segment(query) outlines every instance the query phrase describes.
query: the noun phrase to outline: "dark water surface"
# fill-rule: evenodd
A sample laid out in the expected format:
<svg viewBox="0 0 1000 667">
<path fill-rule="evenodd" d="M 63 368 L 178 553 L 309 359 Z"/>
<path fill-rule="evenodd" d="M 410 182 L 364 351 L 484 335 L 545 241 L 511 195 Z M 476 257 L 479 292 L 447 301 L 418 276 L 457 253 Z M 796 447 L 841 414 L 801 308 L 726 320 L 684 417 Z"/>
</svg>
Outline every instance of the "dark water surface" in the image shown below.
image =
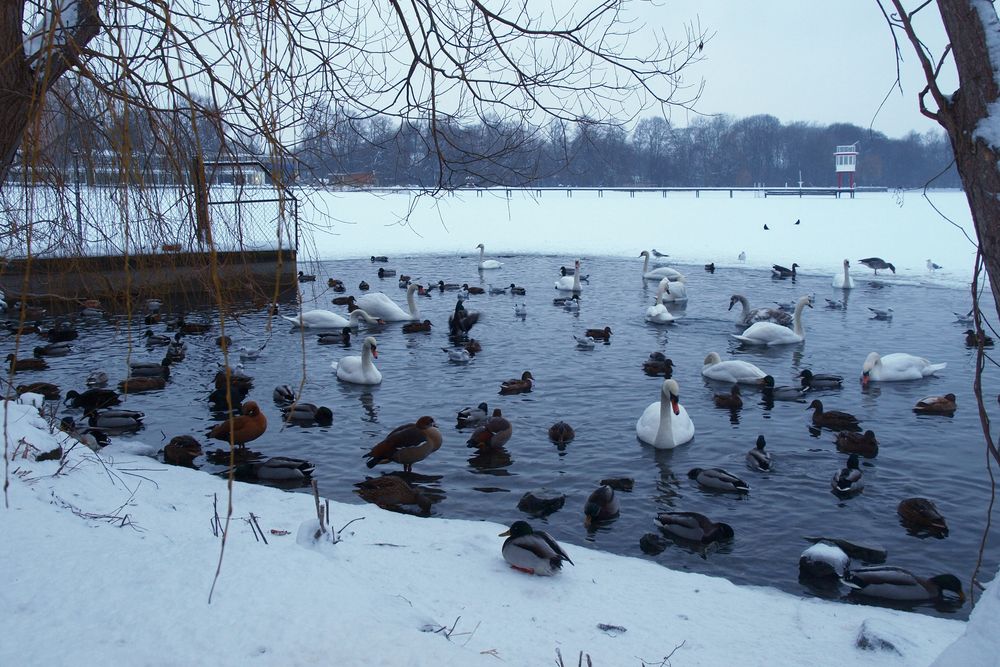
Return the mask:
<svg viewBox="0 0 1000 667">
<path fill-rule="evenodd" d="M 503 258 L 504 269 L 477 274 L 475 257 L 423 257 L 396 259 L 387 266 L 425 281 L 526 286 L 526 297 L 473 295 L 466 307 L 484 316 L 472 332 L 484 348 L 468 366 L 450 364 L 441 348 L 448 346 L 447 318 L 455 306 L 455 292 L 417 299 L 421 314 L 436 325 L 432 334 L 403 334 L 399 323 L 362 331 L 348 348 L 318 345 L 316 332 L 295 330 L 285 322 L 254 311 L 226 324 L 236 349 L 266 345 L 260 358 L 244 364 L 256 384 L 248 397 L 260 403 L 269 421 L 269 431 L 251 446 L 264 454 L 305 458 L 315 463 L 321 493 L 338 501 L 359 502 L 352 485 L 366 477 L 400 470 L 396 463 L 368 470 L 361 455 L 398 425 L 431 414 L 444 433 L 444 445 L 406 477 L 434 498 L 432 516 L 510 522 L 528 517 L 516 509 L 522 493 L 543 485 L 566 494 L 566 507 L 545 519 L 533 519 L 571 549 L 577 544 L 657 561 L 668 567 L 722 576 L 741 584 L 764 585 L 807 596 L 822 594 L 797 581 L 797 562 L 807 535 L 825 535 L 884 545 L 891 563 L 925 576 L 953 571 L 966 586 L 976 560 L 989 497 L 986 457 L 972 390 L 974 352 L 964 346 L 964 326 L 954 323 L 953 311 L 969 310 L 967 292 L 878 278 L 858 269 L 846 310 L 826 310 L 824 298 L 845 298 L 830 286 L 831 276 L 799 276 L 795 283 L 752 270 L 722 269 L 711 275 L 698 266 L 678 266 L 688 277 L 689 302 L 677 324 L 660 327 L 643 322 L 657 284 L 640 280 L 641 259 L 584 258 L 582 273 L 589 275 L 577 314 L 552 305 L 559 265 L 572 265 L 572 257 L 523 256 Z M 845 376 L 843 390 L 816 392 L 827 408 L 851 412 L 878 435 L 879 456 L 862 462 L 867 484 L 862 494 L 842 501 L 830 492 L 830 479 L 847 458 L 835 450 L 833 431 L 811 432 L 806 403 L 779 402 L 766 407 L 755 390 L 744 390 L 744 407 L 735 417 L 713 406 L 712 394 L 729 388 L 701 377 L 702 361 L 709 351 L 753 362 L 775 376 L 778 384 L 793 384 L 800 368 Z M 210 334 L 187 337 L 188 358 L 175 366 L 166 390 L 129 397 L 126 407 L 146 412 L 146 428 L 134 437 L 155 446 L 183 432 L 202 436 L 215 420 L 206 401 L 221 354 L 215 344 L 218 323 Z M 126 375 L 127 324 L 106 320 L 80 320 L 76 354 L 50 360 L 51 371 L 19 374 L 18 381 L 45 380 L 82 391 L 87 371 L 103 366 L 115 384 Z M 638 442 L 634 423 L 647 405 L 658 400 L 662 380 L 644 375 L 640 365 L 654 349 L 673 359 L 682 401 L 697 427 L 694 441 L 668 452 Z M 806 343 L 763 350 L 737 347 L 737 309 L 726 311 L 732 293 L 743 293 L 755 307 L 814 293 L 817 307 L 805 312 Z M 655 558 L 640 552 L 639 537 L 653 530 L 657 511 L 697 511 L 734 526 L 735 540 L 705 553 L 673 542 Z M 347 312 L 331 303 L 327 277 L 341 278 L 353 294 L 363 278 L 405 307 L 405 293 L 393 278 L 377 279 L 378 265 L 367 261 L 327 261 L 314 266 L 318 281 L 302 285 L 306 306 Z M 871 352 L 909 352 L 949 366 L 936 377 L 914 382 L 874 384 L 865 392 L 858 381 L 864 357 Z M 466 447 L 469 432 L 454 428 L 456 411 L 483 401 L 502 410 L 515 429 L 504 451 L 485 457 Z M 305 369 L 303 400 L 332 407 L 335 417 L 332 427 L 284 426 L 271 396 L 275 384 L 299 385 Z M 591 533 L 584 527 L 582 508 L 589 493 L 606 477 L 634 477 L 634 491 L 620 494 L 621 517 Z M 944 539 L 912 537 L 898 522 L 896 503 L 911 495 L 932 498 L 948 521 L 951 535 Z M 364 332 L 376 336 L 383 383 L 373 388 L 337 382 L 329 363 L 348 354 L 359 354 Z M 747 479 L 753 490 L 745 496 L 705 492 L 686 476 L 692 467 L 723 467 Z M 920 397 L 956 393 L 959 410 L 951 417 L 915 416 L 911 408 Z M 766 475 L 748 470 L 743 459 L 759 434 L 765 434 L 776 468 Z M 530 369 L 538 382 L 533 393 L 498 396 L 500 381 L 518 376 Z M 572 338 L 587 327 L 612 328 L 611 343 L 580 351 Z M 576 427 L 576 439 L 561 451 L 547 439 L 547 428 L 560 419 Z M 133 360 L 160 360 L 164 349 L 146 350 L 139 337 L 146 327 L 135 322 Z M 994 545 L 985 552 L 984 573 L 995 572 L 1000 554 Z M 871 320 L 868 307 L 894 309 L 892 321 Z M 968 605 L 954 613 L 920 606 L 920 612 L 965 618 Z M 995 397 L 997 373 L 988 368 L 984 393 Z M 362 509 L 333 519 L 337 526 L 366 511 Z M 30 335 L 21 342 L 20 357 L 36 344 Z M 527 303 L 527 317 L 514 317 L 517 302 Z M 297 312 L 294 304 L 280 304 L 285 315 Z"/>
</svg>

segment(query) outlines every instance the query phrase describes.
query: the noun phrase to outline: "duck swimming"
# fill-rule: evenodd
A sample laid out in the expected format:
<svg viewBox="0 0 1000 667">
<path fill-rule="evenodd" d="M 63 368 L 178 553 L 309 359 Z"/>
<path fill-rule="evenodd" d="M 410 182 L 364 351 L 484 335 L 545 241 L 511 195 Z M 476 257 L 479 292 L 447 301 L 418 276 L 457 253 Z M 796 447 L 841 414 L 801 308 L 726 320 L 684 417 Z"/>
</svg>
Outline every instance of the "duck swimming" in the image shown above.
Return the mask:
<svg viewBox="0 0 1000 667">
<path fill-rule="evenodd" d="M 859 459 L 857 454 L 851 454 L 848 459 L 846 466 L 836 473 L 831 480 L 832 491 L 839 496 L 846 496 L 855 494 L 863 490 L 864 486 L 863 473 L 859 466 Z"/>
<path fill-rule="evenodd" d="M 812 417 L 813 424 L 818 427 L 825 427 L 838 430 L 857 431 L 861 431 L 858 420 L 853 414 L 840 411 L 824 411 L 822 402 L 818 399 L 814 399 L 807 408 L 814 410 Z"/>
<path fill-rule="evenodd" d="M 955 594 L 960 603 L 964 603 L 965 596 L 959 580 L 952 574 L 943 574 L 926 578 L 918 576 L 903 568 L 886 566 L 853 569 L 842 580 L 858 595 L 903 601 L 915 601 L 944 600 L 946 592 Z"/>
<path fill-rule="evenodd" d="M 584 507 L 584 522 L 586 527 L 590 528 L 594 523 L 608 521 L 619 516 L 620 512 L 620 503 L 612 487 L 608 485 L 603 485 L 589 495 Z"/>
<path fill-rule="evenodd" d="M 662 531 L 670 535 L 681 539 L 706 545 L 715 542 L 732 539 L 735 533 L 729 524 L 714 522 L 704 515 L 696 512 L 665 512 L 658 514 L 653 521 Z"/>
<path fill-rule="evenodd" d="M 770 454 L 765 450 L 766 442 L 763 435 L 759 435 L 756 441 L 755 447 L 748 452 L 746 456 L 747 466 L 752 470 L 764 472 L 772 470 L 772 464 Z"/>
<path fill-rule="evenodd" d="M 750 485 L 731 473 L 721 468 L 693 468 L 688 473 L 688 477 L 696 481 L 700 486 L 717 491 L 746 493 L 750 491 Z"/>
</svg>

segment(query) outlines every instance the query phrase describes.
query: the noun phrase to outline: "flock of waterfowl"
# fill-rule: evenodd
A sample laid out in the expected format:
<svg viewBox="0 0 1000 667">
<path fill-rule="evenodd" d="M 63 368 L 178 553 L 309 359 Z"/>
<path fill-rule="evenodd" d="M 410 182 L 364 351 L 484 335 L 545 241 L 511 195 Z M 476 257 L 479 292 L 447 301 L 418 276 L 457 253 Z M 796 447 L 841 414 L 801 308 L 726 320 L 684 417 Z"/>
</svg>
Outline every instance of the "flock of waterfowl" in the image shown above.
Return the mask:
<svg viewBox="0 0 1000 667">
<path fill-rule="evenodd" d="M 316 331 L 320 345 L 348 345 L 362 324 L 376 328 L 391 322 L 402 323 L 403 334 L 429 333 L 434 325 L 419 314 L 418 297 L 430 291 L 455 294 L 456 304 L 447 324 L 451 346 L 444 349 L 449 363 L 466 364 L 483 348 L 471 335 L 481 316 L 467 307 L 471 296 L 485 293 L 484 288 L 441 281 L 422 285 L 401 274 L 398 285 L 406 290 L 406 309 L 382 292 L 370 292 L 368 282 L 359 283 L 360 295 L 333 299 L 348 308 L 346 316 L 323 308 L 283 316 L 293 327 Z M 308 461 L 287 457 L 262 458 L 246 447 L 265 433 L 269 425 L 257 401 L 246 400 L 254 381 L 239 369 L 225 367 L 217 373 L 212 401 L 216 408 L 236 408 L 207 431 L 206 437 L 230 444 L 232 449 L 215 451 L 219 461 L 231 460 L 240 479 L 306 480 L 314 470 Z M 864 595 L 905 600 L 940 599 L 949 591 L 963 599 L 961 588 L 947 576 L 924 578 L 893 567 L 851 568 L 843 545 L 831 540 L 803 554 L 803 573 L 832 575 Z M 773 376 L 752 363 L 707 352 L 701 369 L 704 378 L 732 385 L 712 398 L 716 406 L 736 412 L 744 406 L 739 386 L 752 387 L 767 401 L 804 401 L 813 390 L 841 388 L 844 377 L 802 369 L 797 386 L 778 386 Z M 638 417 L 635 428 L 638 440 L 658 449 L 672 449 L 693 440 L 696 426 L 680 400 L 680 386 L 673 376 L 674 362 L 658 350 L 641 362 L 643 372 L 664 378 L 657 398 Z M 64 418 L 63 428 L 95 448 L 107 444 L 107 434 L 130 432 L 142 427 L 143 414 L 118 408 L 120 394 L 104 387 L 108 375 L 97 372 L 85 391 L 65 393 L 65 406 L 84 413 L 86 426 Z M 835 430 L 837 449 L 849 455 L 842 469 L 831 471 L 830 491 L 845 498 L 861 492 L 865 481 L 859 458 L 875 458 L 879 443 L 872 429 L 862 431 L 859 420 L 846 412 L 827 409 L 817 398 L 808 405 L 814 427 Z M 733 294 L 728 308 L 741 307 L 737 322 L 743 330 L 731 337 L 743 345 L 773 347 L 804 342 L 803 312 L 815 306 L 812 296 L 801 296 L 792 306 L 752 308 L 744 295 Z M 423 415 L 396 427 L 362 456 L 367 467 L 397 463 L 406 472 L 441 449 L 444 439 L 433 416 Z M 179 319 L 172 324 L 173 334 L 145 331 L 144 345 L 166 348 L 162 362 L 131 365 L 131 374 L 118 385 L 119 392 L 132 394 L 164 389 L 172 365 L 184 360 L 184 336 L 206 334 L 207 327 Z M 513 567 L 544 576 L 556 573 L 570 558 L 551 536 L 523 521 L 512 523 L 500 552 Z M 651 258 L 664 259 L 663 253 L 643 251 L 642 280 L 657 282 L 655 301 L 643 318 L 652 325 L 670 325 L 678 319 L 664 304 L 688 300 L 686 277 L 672 266 L 650 266 Z M 735 538 L 735 528 L 694 511 L 659 512 L 653 521 L 663 535 L 703 546 Z M 919 380 L 945 367 L 904 351 L 883 355 L 871 351 L 858 371 L 861 383 Z M 482 451 L 503 447 L 511 438 L 513 426 L 496 406 L 491 412 L 484 402 L 457 412 L 457 428 L 471 430 L 466 446 Z M 343 356 L 331 364 L 334 376 L 343 383 L 377 386 L 384 377 L 376 365 L 379 347 L 373 334 L 361 339 L 360 354 Z M 426 511 L 431 504 L 401 476 L 387 475 L 357 484 L 360 497 L 388 508 L 413 504 Z M 7 357 L 12 373 L 46 369 L 46 358 L 69 354 L 76 330 L 62 323 L 39 334 L 48 344 L 35 347 L 32 358 Z M 303 402 L 290 386 L 279 385 L 272 394 L 286 422 L 327 425 L 334 419 L 330 408 Z M 912 498 L 899 501 L 900 520 L 916 530 L 947 534 L 947 525 L 929 498 Z M 621 507 L 614 480 L 606 480 L 591 494 L 582 510 L 586 525 L 614 520 Z M 552 305 L 570 310 L 578 309 L 589 275 L 582 274 L 579 259 L 572 268 L 561 266 L 553 286 L 558 294 Z M 701 487 L 724 493 L 750 494 L 751 484 L 721 467 L 692 468 L 687 475 Z M 166 462 L 189 465 L 204 452 L 197 438 L 180 434 L 165 445 L 161 454 Z M 763 434 L 746 454 L 746 466 L 755 474 L 770 474 L 775 468 Z M 920 413 L 952 414 L 956 409 L 954 394 L 921 398 L 913 408 Z M 536 381 L 529 370 L 497 384 L 500 395 L 531 392 Z M 584 349 L 613 340 L 611 326 L 581 330 L 574 338 Z M 563 446 L 575 437 L 573 426 L 559 420 L 547 431 L 551 441 Z M 17 393 L 40 393 L 50 400 L 59 398 L 59 388 L 40 382 L 18 385 Z M 855 286 L 845 259 L 843 272 L 833 277 L 832 287 L 849 291 Z M 485 247 L 479 244 L 479 271 L 499 270 L 504 264 L 485 256 Z M 643 550 L 653 554 L 664 547 L 660 537 L 649 533 L 641 539 Z M 489 287 L 489 294 L 525 295 L 526 289 L 513 283 L 503 288 Z M 788 269 L 774 265 L 775 279 L 795 278 L 798 264 Z M 874 270 L 895 268 L 877 257 L 860 261 Z M 336 293 L 347 292 L 342 280 L 330 278 L 327 285 Z M 381 267 L 377 278 L 397 277 L 395 270 Z M 525 304 L 515 304 L 515 316 L 526 317 Z M 299 272 L 299 282 L 314 282 L 316 277 Z M 147 312 L 157 315 L 158 303 L 147 303 Z M 973 344 L 990 344 L 969 331 Z M 371 263 L 385 263 L 389 258 L 372 255 Z M 255 351 L 243 349 L 250 360 Z"/>
</svg>

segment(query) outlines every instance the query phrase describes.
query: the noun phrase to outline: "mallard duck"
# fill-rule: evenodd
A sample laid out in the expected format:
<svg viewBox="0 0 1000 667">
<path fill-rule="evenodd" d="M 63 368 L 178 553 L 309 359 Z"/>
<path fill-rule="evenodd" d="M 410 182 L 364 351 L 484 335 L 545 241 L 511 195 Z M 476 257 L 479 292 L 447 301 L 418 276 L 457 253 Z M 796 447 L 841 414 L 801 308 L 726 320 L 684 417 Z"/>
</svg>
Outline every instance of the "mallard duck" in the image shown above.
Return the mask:
<svg viewBox="0 0 1000 667">
<path fill-rule="evenodd" d="M 836 444 L 837 450 L 843 453 L 853 454 L 857 454 L 866 458 L 873 458 L 877 456 L 878 452 L 878 442 L 873 431 L 867 430 L 863 433 L 844 431 L 839 432 L 836 437 Z"/>
<path fill-rule="evenodd" d="M 411 322 L 403 325 L 402 329 L 403 333 L 431 332 L 432 323 L 428 320 L 424 320 L 421 322 Z"/>
<path fill-rule="evenodd" d="M 128 394 L 135 394 L 163 389 L 166 385 L 166 379 L 162 377 L 138 376 L 140 377 L 131 377 L 123 380 L 118 384 L 118 389 L 121 393 Z"/>
<path fill-rule="evenodd" d="M 524 371 L 520 379 L 510 379 L 502 382 L 499 394 L 506 395 L 524 393 L 532 391 L 534 382 L 532 373 L 529 371 Z"/>
<path fill-rule="evenodd" d="M 476 354 L 482 351 L 482 347 L 479 341 L 475 339 L 469 339 L 461 346 L 465 349 L 472 355 Z"/>
<path fill-rule="evenodd" d="M 208 437 L 215 439 L 232 442 L 239 448 L 245 447 L 246 443 L 258 438 L 266 431 L 267 421 L 258 404 L 253 401 L 248 401 L 240 407 L 241 415 L 236 415 L 217 424 L 208 432 Z"/>
<path fill-rule="evenodd" d="M 36 370 L 44 370 L 48 369 L 48 364 L 44 359 L 35 357 L 17 359 L 13 353 L 9 353 L 6 358 L 9 365 L 9 369 L 13 372 Z"/>
<path fill-rule="evenodd" d="M 842 387 L 843 380 L 842 376 L 829 374 L 814 374 L 810 369 L 803 369 L 798 375 L 803 389 L 838 389 Z"/>
<path fill-rule="evenodd" d="M 944 600 L 946 591 L 956 594 L 959 602 L 964 602 L 965 596 L 958 578 L 950 574 L 942 574 L 927 578 L 921 577 L 899 567 L 879 566 L 851 570 L 843 579 L 844 583 L 853 589 L 855 594 L 892 600 L 907 601 Z"/>
<path fill-rule="evenodd" d="M 298 402 L 284 410 L 284 420 L 287 422 L 302 425 L 310 425 L 315 424 L 321 426 L 328 426 L 332 424 L 333 418 L 333 414 L 331 409 L 327 407 L 304 402 Z"/>
<path fill-rule="evenodd" d="M 470 312 L 465 309 L 462 299 L 458 299 L 453 313 L 449 317 L 449 332 L 452 337 L 459 339 L 466 337 L 473 326 L 478 322 L 480 315 L 478 312 Z"/>
<path fill-rule="evenodd" d="M 91 387 L 101 387 L 107 384 L 109 378 L 107 373 L 102 370 L 94 370 L 89 373 L 85 381 L 86 386 Z"/>
<path fill-rule="evenodd" d="M 87 426 L 78 427 L 75 421 L 70 417 L 65 417 L 60 420 L 59 429 L 76 439 L 94 451 L 99 451 L 110 444 L 110 439 L 105 431 Z"/>
<path fill-rule="evenodd" d="M 356 300 L 353 295 L 344 296 L 338 297 L 333 298 L 331 302 L 335 305 L 344 305 L 348 306 L 355 305 Z"/>
<path fill-rule="evenodd" d="M 106 409 L 89 413 L 88 424 L 92 427 L 118 433 L 136 431 L 143 428 L 144 413 L 130 410 L 112 409 Z"/>
<path fill-rule="evenodd" d="M 41 334 L 41 322 L 35 321 L 37 322 L 26 322 L 22 323 L 14 322 L 7 322 L 3 327 L 10 333 L 16 335 L 37 334 Z"/>
<path fill-rule="evenodd" d="M 894 275 L 895 273 L 895 267 L 890 263 L 878 257 L 871 257 L 858 260 L 861 264 L 873 269 L 876 276 L 879 269 L 890 269 Z"/>
<path fill-rule="evenodd" d="M 359 284 L 358 289 L 361 291 L 367 291 L 370 289 L 370 285 L 365 281 L 361 281 Z"/>
<path fill-rule="evenodd" d="M 304 274 L 303 271 L 299 270 L 297 276 L 298 282 L 315 282 L 316 276 L 312 274 Z"/>
<path fill-rule="evenodd" d="M 394 277 L 396 274 L 396 269 L 391 269 L 379 267 L 377 274 L 380 279 L 387 277 Z"/>
<path fill-rule="evenodd" d="M 989 336 L 982 332 L 977 333 L 971 329 L 965 330 L 965 345 L 971 347 L 978 347 L 981 343 L 983 347 L 993 347 L 994 343 L 993 339 Z"/>
<path fill-rule="evenodd" d="M 648 375 L 655 377 L 661 375 L 668 379 L 672 377 L 673 365 L 672 360 L 666 357 L 662 352 L 654 351 L 649 356 L 642 366 L 644 372 Z"/>
<path fill-rule="evenodd" d="M 172 337 L 164 334 L 155 334 L 151 329 L 147 329 L 143 335 L 145 339 L 145 343 L 148 347 L 161 346 L 167 346 L 173 341 Z"/>
<path fill-rule="evenodd" d="M 244 463 L 236 466 L 233 473 L 235 479 L 242 480 L 295 481 L 310 478 L 316 466 L 305 460 L 287 457 L 279 456 L 262 461 Z"/>
<path fill-rule="evenodd" d="M 466 407 L 460 410 L 457 414 L 457 428 L 463 428 L 477 425 L 485 420 L 488 414 L 488 407 L 486 402 L 482 402 L 475 407 Z"/>
<path fill-rule="evenodd" d="M 818 427 L 825 427 L 837 430 L 854 431 L 861 431 L 858 420 L 855 416 L 845 412 L 839 411 L 824 411 L 822 402 L 818 399 L 814 399 L 807 408 L 814 410 L 812 417 L 813 424 Z"/>
<path fill-rule="evenodd" d="M 859 459 L 857 454 L 851 454 L 848 459 L 846 466 L 836 473 L 833 477 L 831 483 L 833 492 L 839 496 L 848 496 L 862 491 L 864 487 L 863 473 L 860 469 L 859 464 Z"/>
<path fill-rule="evenodd" d="M 916 533 L 929 533 L 946 537 L 949 531 L 946 521 L 933 502 L 925 498 L 915 497 L 902 500 L 897 507 L 897 512 L 903 525 L 910 530 Z"/>
<path fill-rule="evenodd" d="M 700 486 L 719 491 L 746 493 L 750 491 L 750 485 L 731 473 L 721 468 L 693 468 L 688 473 L 688 477 L 696 481 Z"/>
<path fill-rule="evenodd" d="M 517 286 L 512 282 L 509 287 L 511 294 L 516 295 L 526 295 L 526 288 Z"/>
<path fill-rule="evenodd" d="M 574 564 L 561 546 L 545 531 L 535 531 L 526 521 L 515 521 L 508 530 L 498 535 L 507 537 L 502 547 L 503 558 L 514 568 L 528 573 L 543 576 L 550 576 L 561 570 L 563 560 Z"/>
<path fill-rule="evenodd" d="M 800 401 L 808 389 L 786 385 L 776 386 L 773 376 L 767 375 L 762 380 L 761 387 L 762 395 L 765 401 Z"/>
<path fill-rule="evenodd" d="M 772 267 L 772 277 L 783 279 L 788 277 L 795 278 L 796 276 L 796 270 L 799 265 L 797 263 L 793 263 L 790 269 L 781 265 L 773 264 Z"/>
<path fill-rule="evenodd" d="M 557 444 L 563 444 L 571 442 L 575 437 L 575 432 L 572 426 L 562 420 L 552 425 L 548 431 L 548 436 L 551 441 Z"/>
<path fill-rule="evenodd" d="M 920 414 L 928 414 L 953 415 L 957 408 L 955 395 L 952 392 L 945 395 L 930 396 L 920 399 L 914 406 L 913 411 Z"/>
<path fill-rule="evenodd" d="M 45 400 L 59 400 L 61 396 L 61 390 L 57 385 L 45 382 L 37 382 L 33 383 L 18 385 L 16 388 L 17 395 L 20 396 L 25 393 L 33 393 L 42 395 Z"/>
<path fill-rule="evenodd" d="M 184 360 L 186 356 L 186 352 L 187 348 L 185 343 L 181 341 L 181 335 L 179 332 L 175 337 L 175 341 L 169 344 L 165 352 L 165 357 L 171 364 L 179 362 Z"/>
<path fill-rule="evenodd" d="M 351 338 L 351 330 L 349 326 L 345 326 L 338 332 L 326 332 L 318 335 L 318 343 L 322 345 L 339 344 L 349 345 Z"/>
<path fill-rule="evenodd" d="M 678 538 L 703 544 L 732 539 L 734 535 L 733 529 L 729 524 L 714 522 L 704 515 L 696 512 L 665 512 L 659 514 L 654 518 L 654 522 L 663 532 Z"/>
<path fill-rule="evenodd" d="M 36 346 L 33 350 L 33 355 L 36 357 L 49 356 L 54 357 L 65 356 L 71 353 L 73 349 L 71 342 L 54 342 L 43 346 Z"/>
<path fill-rule="evenodd" d="M 373 263 L 378 262 L 387 263 L 389 260 L 387 256 L 373 256 L 375 255 L 371 256 L 371 262 Z"/>
<path fill-rule="evenodd" d="M 278 406 L 288 406 L 294 403 L 297 399 L 297 395 L 294 389 L 290 385 L 284 384 L 275 387 L 272 394 L 273 400 Z"/>
<path fill-rule="evenodd" d="M 589 528 L 593 523 L 611 520 L 617 517 L 620 512 L 620 503 L 612 487 L 608 485 L 602 485 L 591 493 L 585 504 L 584 511 L 584 524 Z"/>
<path fill-rule="evenodd" d="M 167 356 L 159 362 L 133 362 L 129 363 L 130 377 L 160 377 L 164 378 L 169 377 L 171 360 Z"/>
<path fill-rule="evenodd" d="M 67 391 L 63 403 L 73 408 L 81 408 L 86 412 L 117 405 L 121 403 L 118 393 L 113 390 L 104 388 L 92 388 L 83 392 L 82 394 L 72 390 Z"/>
<path fill-rule="evenodd" d="M 588 329 L 585 331 L 585 335 L 595 340 L 609 341 L 612 334 L 610 327 L 606 327 L 603 329 Z"/>
<path fill-rule="evenodd" d="M 191 467 L 195 458 L 201 455 L 203 452 L 201 444 L 193 437 L 189 435 L 183 435 L 172 438 L 168 444 L 163 447 L 163 458 L 165 463 L 182 466 Z"/>
<path fill-rule="evenodd" d="M 246 398 L 248 391 L 244 388 L 233 386 L 223 387 L 214 390 L 210 393 L 208 398 L 211 410 L 228 414 L 231 410 L 233 414 L 240 414 L 240 403 Z"/>
<path fill-rule="evenodd" d="M 491 447 L 498 448 L 503 446 L 510 438 L 512 434 L 512 425 L 502 414 L 500 408 L 494 408 L 492 416 L 476 429 L 467 441 L 467 446 L 482 449 Z"/>
<path fill-rule="evenodd" d="M 770 453 L 765 450 L 766 442 L 763 435 L 759 435 L 756 441 L 755 447 L 748 452 L 746 456 L 747 466 L 752 470 L 765 472 L 772 470 L 772 465 Z"/>
<path fill-rule="evenodd" d="M 225 389 L 227 385 L 237 389 L 246 394 L 253 386 L 254 378 L 246 373 L 239 367 L 233 369 L 225 366 L 217 372 L 214 378 L 214 384 L 217 389 Z"/>
<path fill-rule="evenodd" d="M 70 341 L 77 339 L 79 335 L 76 329 L 66 322 L 59 322 L 51 329 L 42 335 L 51 343 Z"/>
<path fill-rule="evenodd" d="M 392 431 L 382 441 L 378 443 L 367 453 L 362 456 L 368 459 L 366 466 L 372 468 L 381 463 L 395 462 L 403 464 L 404 472 L 411 472 L 413 464 L 423 460 L 441 447 L 442 436 L 431 416 L 422 416 L 414 423 L 403 424 Z"/>
<path fill-rule="evenodd" d="M 192 335 L 197 335 L 206 333 L 211 330 L 211 324 L 199 322 L 187 322 L 183 315 L 177 319 L 176 327 L 181 334 Z"/>
<path fill-rule="evenodd" d="M 354 484 L 356 493 L 363 499 L 384 509 L 397 510 L 404 505 L 417 505 L 424 514 L 429 513 L 432 503 L 425 495 L 395 474 L 388 474 L 380 477 L 370 478 Z"/>
<path fill-rule="evenodd" d="M 480 295 L 485 293 L 485 291 L 482 287 L 472 286 L 471 287 L 466 283 L 462 283 L 461 290 L 468 294 L 473 295 Z"/>
<path fill-rule="evenodd" d="M 716 407 L 733 410 L 737 410 L 743 407 L 743 403 L 738 385 L 734 384 L 729 393 L 718 393 L 714 394 L 713 399 Z"/>
</svg>

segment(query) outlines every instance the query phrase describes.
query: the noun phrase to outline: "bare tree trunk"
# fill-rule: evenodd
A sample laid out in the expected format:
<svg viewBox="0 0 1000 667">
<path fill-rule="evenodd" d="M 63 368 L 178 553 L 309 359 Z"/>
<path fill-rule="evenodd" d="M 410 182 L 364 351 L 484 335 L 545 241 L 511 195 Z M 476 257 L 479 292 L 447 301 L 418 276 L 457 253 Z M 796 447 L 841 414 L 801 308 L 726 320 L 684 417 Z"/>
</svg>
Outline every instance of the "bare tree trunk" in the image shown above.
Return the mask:
<svg viewBox="0 0 1000 667">
<path fill-rule="evenodd" d="M 30 62 L 24 50 L 23 15 L 25 4 L 22 0 L 0 0 L 0 188 L 4 181 L 31 120 L 37 114 L 44 102 L 45 94 L 49 87 L 75 63 L 84 46 L 99 33 L 101 24 L 98 14 L 100 0 L 79 0 L 75 8 L 74 24 L 63 30 L 61 20 L 69 17 L 49 18 L 50 32 L 41 39 L 48 46 Z"/>
</svg>

